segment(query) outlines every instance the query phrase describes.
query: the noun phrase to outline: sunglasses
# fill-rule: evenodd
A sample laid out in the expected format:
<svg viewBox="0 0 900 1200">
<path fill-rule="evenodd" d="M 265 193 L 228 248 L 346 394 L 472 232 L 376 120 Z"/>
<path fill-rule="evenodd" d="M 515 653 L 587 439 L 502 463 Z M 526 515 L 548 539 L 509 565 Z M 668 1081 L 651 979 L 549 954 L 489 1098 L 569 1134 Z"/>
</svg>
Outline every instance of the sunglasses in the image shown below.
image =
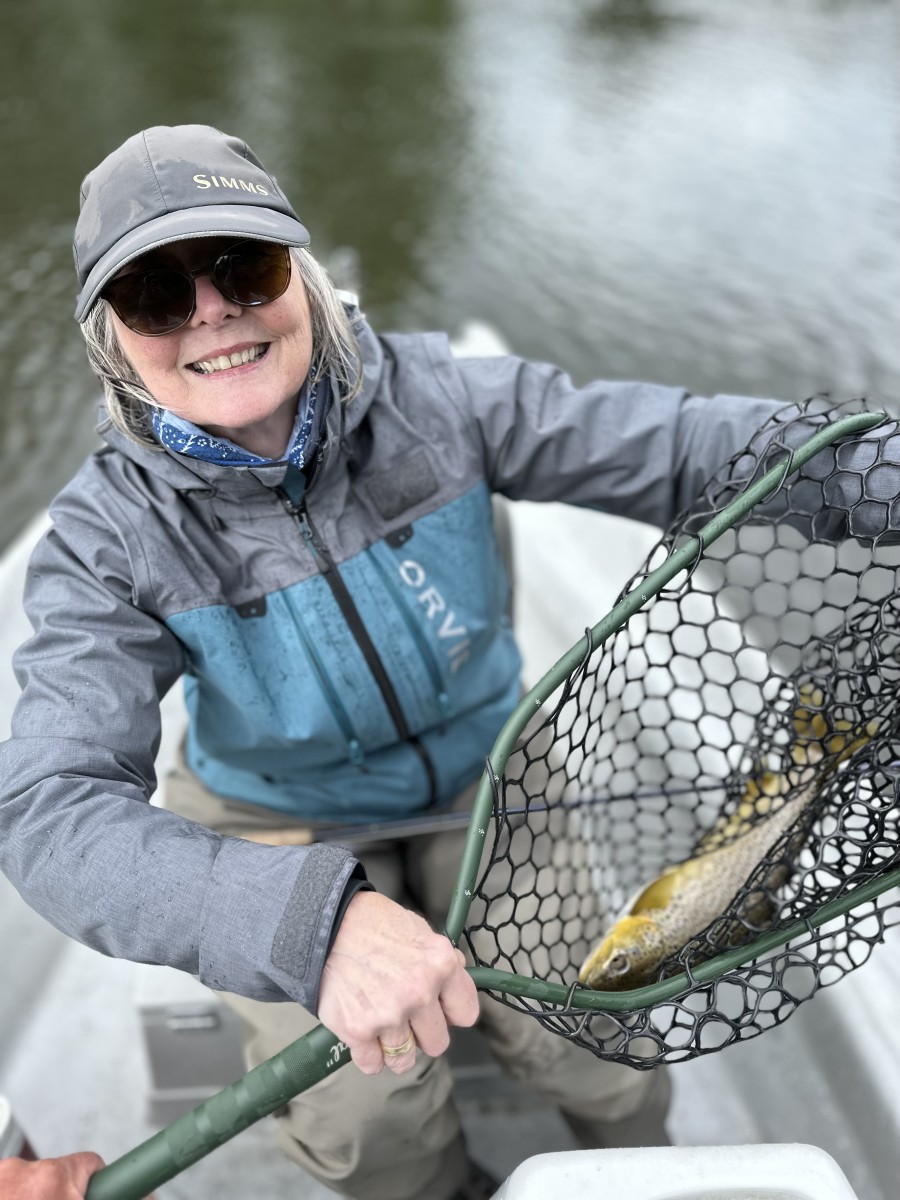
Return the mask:
<svg viewBox="0 0 900 1200">
<path fill-rule="evenodd" d="M 286 246 L 246 239 L 232 246 L 217 256 L 211 264 L 195 269 L 188 269 L 160 266 L 136 271 L 113 279 L 101 293 L 124 324 L 139 335 L 151 337 L 168 334 L 184 326 L 192 317 L 196 308 L 195 277 L 206 275 L 224 298 L 243 307 L 259 306 L 275 300 L 286 291 L 291 275 L 290 255 Z"/>
</svg>

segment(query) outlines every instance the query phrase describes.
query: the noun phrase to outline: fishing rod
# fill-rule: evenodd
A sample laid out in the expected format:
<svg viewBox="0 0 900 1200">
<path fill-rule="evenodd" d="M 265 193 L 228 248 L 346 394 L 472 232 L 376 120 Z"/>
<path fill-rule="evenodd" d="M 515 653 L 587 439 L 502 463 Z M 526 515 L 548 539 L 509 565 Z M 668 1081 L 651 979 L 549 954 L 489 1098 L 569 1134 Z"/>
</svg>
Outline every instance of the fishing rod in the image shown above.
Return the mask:
<svg viewBox="0 0 900 1200">
<path fill-rule="evenodd" d="M 236 836 L 262 844 L 285 845 L 310 845 L 314 843 L 350 845 L 394 840 L 468 828 L 471 818 L 471 809 L 441 813 L 436 813 L 376 823 L 315 827 L 301 825 L 242 833 Z M 504 806 L 503 813 L 509 817 L 555 812 L 572 812 L 624 799 L 640 802 L 647 799 L 697 795 L 722 791 L 728 781 L 666 789 L 639 790 L 623 795 L 612 793 L 562 800 L 557 803 L 535 802 L 520 806 Z"/>
</svg>

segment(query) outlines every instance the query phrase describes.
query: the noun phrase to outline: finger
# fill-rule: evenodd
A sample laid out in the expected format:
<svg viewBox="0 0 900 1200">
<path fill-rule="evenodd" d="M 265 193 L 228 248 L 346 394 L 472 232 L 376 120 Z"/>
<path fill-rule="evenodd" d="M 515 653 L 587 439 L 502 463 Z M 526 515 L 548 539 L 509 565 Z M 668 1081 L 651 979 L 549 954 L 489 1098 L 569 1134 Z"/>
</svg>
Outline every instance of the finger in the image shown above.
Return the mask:
<svg viewBox="0 0 900 1200">
<path fill-rule="evenodd" d="M 351 1059 L 358 1069 L 364 1074 L 373 1075 L 380 1073 L 385 1066 L 385 1062 L 380 1043 L 376 1038 L 354 1043 L 350 1045 Z"/>
<path fill-rule="evenodd" d="M 381 1035 L 379 1039 L 384 1065 L 395 1074 L 401 1074 L 409 1070 L 415 1065 L 417 1044 L 412 1028 L 407 1024 L 404 1029 L 398 1026 L 392 1027 Z"/>
<path fill-rule="evenodd" d="M 81 1151 L 51 1161 L 57 1162 L 64 1166 L 75 1187 L 84 1190 L 91 1176 L 105 1166 L 104 1160 L 96 1153 L 89 1151 Z"/>
<path fill-rule="evenodd" d="M 439 1001 L 435 1001 L 419 1010 L 412 1018 L 411 1025 L 417 1043 L 423 1052 L 432 1057 L 437 1057 L 446 1051 L 450 1043 L 450 1036 L 446 1017 Z"/>
<path fill-rule="evenodd" d="M 439 997 L 440 1003 L 448 1024 L 460 1026 L 472 1026 L 479 1017 L 478 993 L 474 983 L 467 971 L 460 969 L 451 975 L 442 989 Z"/>
<path fill-rule="evenodd" d="M 401 1056 L 384 1057 L 384 1065 L 388 1071 L 396 1075 L 400 1075 L 413 1069 L 416 1063 L 416 1047 L 414 1043 L 409 1052 Z"/>
</svg>

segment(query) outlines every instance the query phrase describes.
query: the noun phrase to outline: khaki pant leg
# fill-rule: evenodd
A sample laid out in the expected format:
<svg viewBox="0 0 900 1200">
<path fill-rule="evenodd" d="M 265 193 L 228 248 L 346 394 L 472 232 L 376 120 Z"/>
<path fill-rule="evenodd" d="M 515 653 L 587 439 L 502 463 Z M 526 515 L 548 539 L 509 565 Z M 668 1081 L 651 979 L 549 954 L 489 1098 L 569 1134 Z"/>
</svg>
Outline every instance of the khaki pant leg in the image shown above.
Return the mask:
<svg viewBox="0 0 900 1200">
<path fill-rule="evenodd" d="M 487 996 L 480 996 L 480 1024 L 491 1050 L 506 1074 L 558 1106 L 581 1143 L 588 1148 L 668 1144 L 665 1121 L 670 1095 L 669 1081 L 664 1070 L 642 1071 L 602 1060 L 587 1050 L 544 1028 L 533 1018 Z M 454 830 L 410 840 L 407 874 L 429 920 L 441 929 L 450 903 L 465 840 L 465 831 Z M 516 918 L 515 901 L 507 896 L 491 904 L 492 923 L 499 925 Z M 530 872 L 549 869 L 531 843 L 527 829 L 520 830 L 529 848 L 520 858 L 531 857 Z M 453 805 L 460 811 L 472 807 L 477 785 L 470 787 Z M 527 872 L 521 870 L 516 879 L 522 893 L 528 890 Z M 517 963 L 520 974 L 531 975 L 528 962 Z"/>
<path fill-rule="evenodd" d="M 451 1076 L 444 1059 L 432 1059 L 419 1052 L 414 1069 L 400 1076 L 385 1070 L 376 1076 L 363 1076 L 351 1063 L 293 1099 L 278 1120 L 280 1149 L 316 1179 L 343 1195 L 368 1200 L 446 1200 L 464 1184 L 470 1168 L 455 1109 L 451 1101 Z M 223 997 L 239 1013 L 245 1028 L 245 1051 L 248 1067 L 254 1067 L 318 1025 L 318 1021 L 296 1004 L 265 1004 L 239 996 Z"/>
<path fill-rule="evenodd" d="M 279 1144 L 285 1153 L 327 1187 L 360 1200 L 446 1200 L 467 1180 L 470 1169 L 457 1113 L 451 1099 L 452 1081 L 446 1059 L 431 1059 L 419 1052 L 414 1070 L 399 1076 L 385 1070 L 376 1076 L 364 1076 L 351 1063 L 293 1099 L 278 1116 Z M 233 835 L 269 828 L 285 828 L 292 824 L 283 814 L 222 798 L 209 791 L 181 760 L 166 781 L 165 807 L 220 832 Z M 223 992 L 222 999 L 240 1015 L 244 1032 L 244 1053 L 248 1067 L 254 1067 L 315 1027 L 319 1021 L 298 1005 L 289 1003 L 263 1003 Z M 393 842 L 354 847 L 378 891 L 395 897 L 402 890 L 402 860 Z"/>
</svg>

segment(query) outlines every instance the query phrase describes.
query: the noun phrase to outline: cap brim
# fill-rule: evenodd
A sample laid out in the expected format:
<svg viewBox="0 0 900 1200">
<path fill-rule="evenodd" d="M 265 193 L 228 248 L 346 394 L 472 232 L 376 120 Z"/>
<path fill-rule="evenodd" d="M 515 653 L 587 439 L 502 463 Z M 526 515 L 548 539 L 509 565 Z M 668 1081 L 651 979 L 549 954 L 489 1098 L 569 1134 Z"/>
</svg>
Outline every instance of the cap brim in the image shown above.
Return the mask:
<svg viewBox="0 0 900 1200">
<path fill-rule="evenodd" d="M 124 265 L 148 251 L 170 243 L 190 238 L 238 235 L 251 239 L 269 241 L 291 246 L 306 246 L 310 240 L 307 230 L 299 221 L 272 209 L 243 204 L 203 206 L 166 214 L 135 229 L 117 242 L 94 266 L 77 298 L 75 320 L 82 322 L 105 286 Z"/>
</svg>

